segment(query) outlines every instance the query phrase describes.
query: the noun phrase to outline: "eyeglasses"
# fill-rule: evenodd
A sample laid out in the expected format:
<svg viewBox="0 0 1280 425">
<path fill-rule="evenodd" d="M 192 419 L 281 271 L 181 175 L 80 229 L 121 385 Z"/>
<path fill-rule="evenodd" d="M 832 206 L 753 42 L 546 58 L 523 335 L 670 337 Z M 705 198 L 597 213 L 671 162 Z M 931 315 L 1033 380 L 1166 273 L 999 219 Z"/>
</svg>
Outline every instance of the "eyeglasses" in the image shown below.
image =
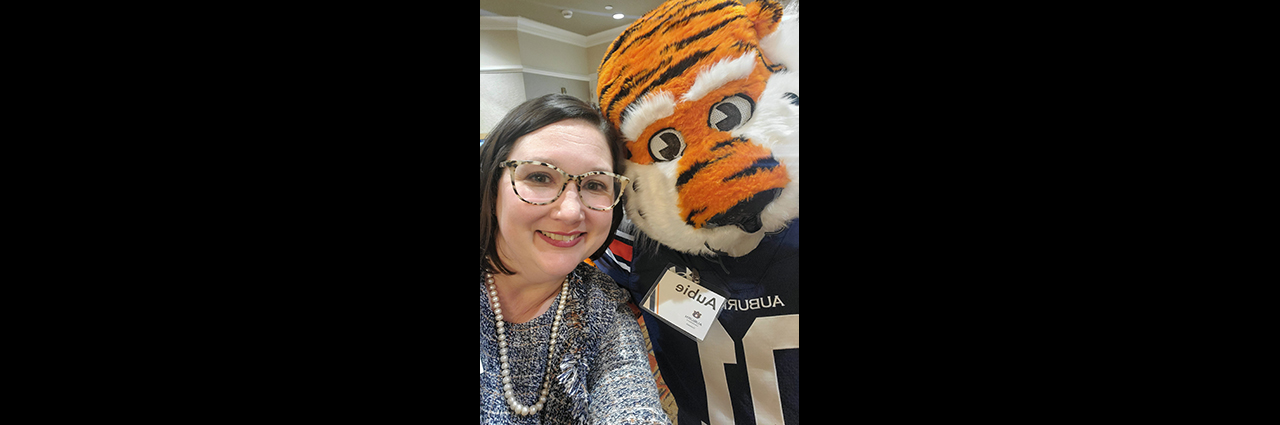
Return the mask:
<svg viewBox="0 0 1280 425">
<path fill-rule="evenodd" d="M 574 180 L 578 188 L 578 197 L 583 205 L 596 211 L 609 211 L 619 202 L 625 184 L 630 181 L 627 177 L 604 171 L 593 171 L 578 175 L 571 175 L 551 164 L 535 161 L 519 160 L 501 162 L 500 166 L 510 169 L 513 190 L 522 201 L 535 205 L 547 205 L 557 200 L 564 190 L 570 180 Z"/>
</svg>

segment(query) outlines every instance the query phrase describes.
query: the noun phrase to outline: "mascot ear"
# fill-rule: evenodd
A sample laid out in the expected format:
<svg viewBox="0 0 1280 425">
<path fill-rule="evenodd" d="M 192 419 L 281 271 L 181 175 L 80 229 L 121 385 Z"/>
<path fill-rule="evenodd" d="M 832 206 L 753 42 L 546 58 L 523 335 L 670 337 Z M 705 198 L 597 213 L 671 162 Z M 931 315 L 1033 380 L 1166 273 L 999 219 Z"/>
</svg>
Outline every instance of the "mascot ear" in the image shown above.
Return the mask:
<svg viewBox="0 0 1280 425">
<path fill-rule="evenodd" d="M 775 0 L 758 0 L 746 6 L 746 13 L 749 19 L 753 20 L 758 39 L 763 38 L 775 31 L 783 15 L 783 11 L 781 5 Z"/>
</svg>

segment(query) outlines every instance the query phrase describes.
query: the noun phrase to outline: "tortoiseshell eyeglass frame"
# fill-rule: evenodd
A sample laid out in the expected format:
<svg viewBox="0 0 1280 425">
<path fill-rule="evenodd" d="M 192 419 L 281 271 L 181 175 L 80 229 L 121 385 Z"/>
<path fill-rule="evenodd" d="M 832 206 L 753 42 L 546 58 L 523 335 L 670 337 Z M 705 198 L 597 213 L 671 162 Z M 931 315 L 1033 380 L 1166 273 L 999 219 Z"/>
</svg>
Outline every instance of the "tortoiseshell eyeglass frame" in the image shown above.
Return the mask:
<svg viewBox="0 0 1280 425">
<path fill-rule="evenodd" d="M 537 161 L 525 160 L 509 160 L 499 164 L 500 167 L 507 168 L 510 172 L 512 189 L 519 199 L 531 205 L 547 205 L 553 203 L 562 195 L 569 181 L 574 181 L 581 193 L 581 178 L 593 175 L 603 175 L 616 178 L 620 184 L 614 197 L 613 203 L 608 208 L 597 208 L 586 204 L 582 196 L 578 197 L 583 206 L 596 211 L 609 211 L 616 207 L 620 200 L 626 186 L 631 180 L 625 176 L 605 171 L 593 171 L 577 175 L 570 174 L 552 164 Z M 533 202 L 526 199 L 516 190 L 516 180 L 515 169 L 521 164 L 532 164 L 545 166 L 562 174 L 565 180 L 556 196 L 545 202 Z"/>
</svg>

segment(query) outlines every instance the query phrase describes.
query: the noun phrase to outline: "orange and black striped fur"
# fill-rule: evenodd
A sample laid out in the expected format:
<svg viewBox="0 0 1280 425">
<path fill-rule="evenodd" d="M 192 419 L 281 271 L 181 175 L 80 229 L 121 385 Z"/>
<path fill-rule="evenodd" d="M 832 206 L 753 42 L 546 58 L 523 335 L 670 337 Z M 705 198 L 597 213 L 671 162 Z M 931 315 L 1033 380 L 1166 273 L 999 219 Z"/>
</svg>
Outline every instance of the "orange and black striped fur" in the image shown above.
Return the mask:
<svg viewBox="0 0 1280 425">
<path fill-rule="evenodd" d="M 626 173 L 634 182 L 628 188 L 627 216 L 643 231 L 657 241 L 680 251 L 698 254 L 741 256 L 753 250 L 766 233 L 778 231 L 798 215 L 799 88 L 798 67 L 798 19 L 784 19 L 784 10 L 774 0 L 758 0 L 745 7 L 737 1 L 672 0 L 660 5 L 630 26 L 610 45 L 599 69 L 599 106 L 626 138 L 629 156 Z"/>
</svg>

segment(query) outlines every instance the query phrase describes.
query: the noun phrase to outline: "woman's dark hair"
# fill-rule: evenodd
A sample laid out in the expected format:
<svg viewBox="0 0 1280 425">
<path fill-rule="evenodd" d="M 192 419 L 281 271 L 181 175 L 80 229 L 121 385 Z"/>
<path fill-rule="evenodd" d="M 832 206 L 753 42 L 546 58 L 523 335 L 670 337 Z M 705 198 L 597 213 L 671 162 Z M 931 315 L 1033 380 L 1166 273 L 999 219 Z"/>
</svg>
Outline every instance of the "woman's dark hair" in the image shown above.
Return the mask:
<svg viewBox="0 0 1280 425">
<path fill-rule="evenodd" d="M 614 173 L 623 174 L 625 162 L 623 141 L 616 130 L 605 118 L 597 106 L 590 105 L 573 96 L 561 94 L 550 94 L 526 101 L 508 113 L 494 127 L 480 147 L 480 266 L 482 270 L 511 274 L 517 273 L 501 261 L 496 249 L 496 237 L 498 230 L 496 211 L 498 184 L 505 169 L 499 166 L 500 162 L 506 161 L 515 142 L 520 138 L 551 124 L 569 119 L 578 119 L 588 122 L 603 134 L 611 154 Z M 602 246 L 588 258 L 594 260 L 599 258 L 610 244 L 621 221 L 625 198 L 612 211 L 612 221 L 609 232 Z M 487 256 L 493 264 L 485 261 Z"/>
</svg>

